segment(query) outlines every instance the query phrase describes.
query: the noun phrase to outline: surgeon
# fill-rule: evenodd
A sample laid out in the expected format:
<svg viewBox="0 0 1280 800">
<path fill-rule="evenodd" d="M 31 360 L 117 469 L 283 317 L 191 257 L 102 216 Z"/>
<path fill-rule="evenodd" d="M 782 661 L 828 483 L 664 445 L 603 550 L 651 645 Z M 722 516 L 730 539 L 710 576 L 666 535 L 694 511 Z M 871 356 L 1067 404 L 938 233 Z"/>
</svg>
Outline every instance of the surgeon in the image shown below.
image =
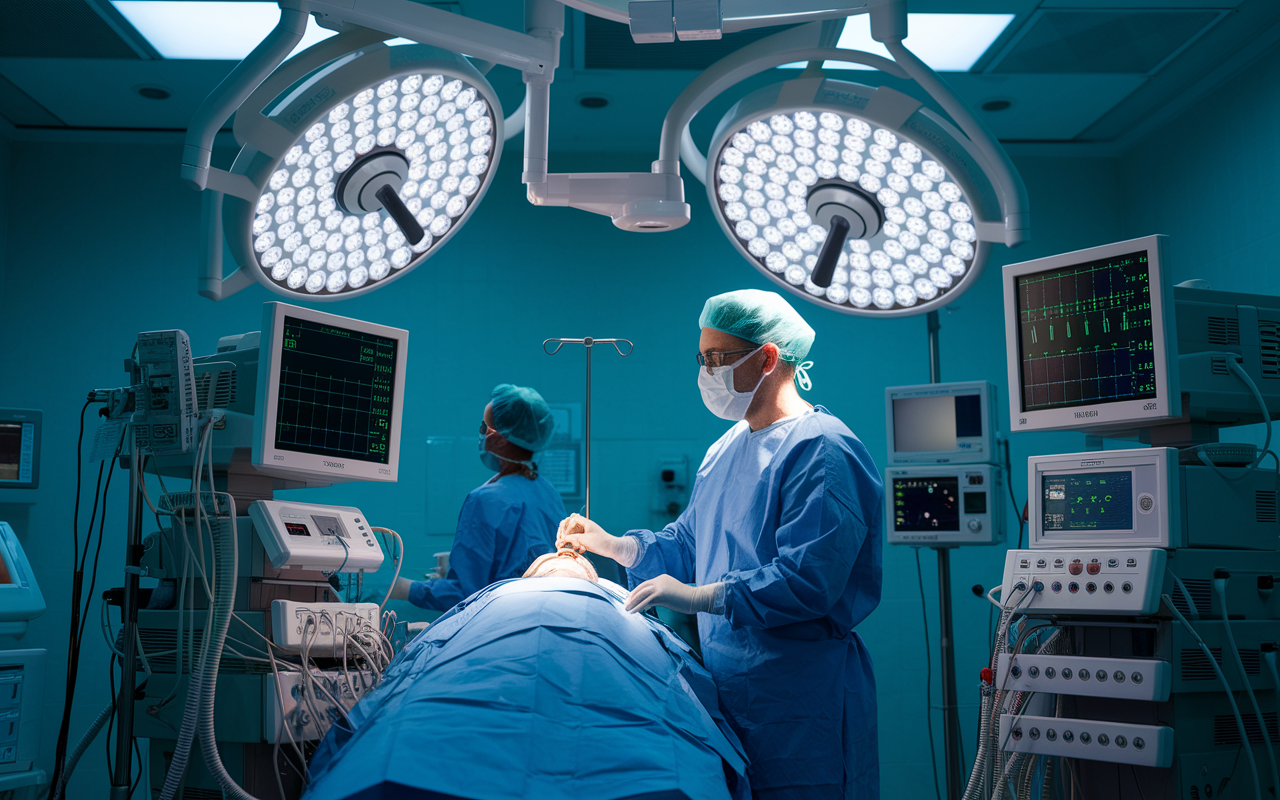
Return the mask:
<svg viewBox="0 0 1280 800">
<path fill-rule="evenodd" d="M 854 629 L 878 604 L 881 591 L 882 482 L 867 449 L 839 418 L 799 397 L 795 381 L 808 388 L 805 358 L 814 340 L 814 330 L 776 293 L 743 289 L 709 298 L 701 314 L 697 383 L 706 407 L 716 416 L 736 423 L 709 449 L 697 473 L 688 508 L 662 531 L 633 530 L 618 538 L 576 513 L 559 525 L 557 543 L 609 557 L 626 567 L 633 589 L 626 609 L 633 612 L 659 605 L 697 617 L 703 658 L 717 685 L 730 722 L 748 753 L 753 796 L 765 800 L 873 799 L 879 796 L 875 684 L 869 653 Z"/>
<path fill-rule="evenodd" d="M 482 464 L 497 474 L 469 494 L 463 503 L 449 560 L 449 572 L 445 578 L 428 581 L 398 579 L 391 595 L 425 609 L 446 610 L 495 581 L 520 577 L 536 558 L 552 550 L 558 524 L 566 514 L 559 492 L 539 474 L 532 456 L 546 447 L 555 428 L 551 412 L 541 395 L 532 388 L 501 384 L 494 388 L 491 401 L 485 406 L 479 430 L 479 454 Z"/>
</svg>

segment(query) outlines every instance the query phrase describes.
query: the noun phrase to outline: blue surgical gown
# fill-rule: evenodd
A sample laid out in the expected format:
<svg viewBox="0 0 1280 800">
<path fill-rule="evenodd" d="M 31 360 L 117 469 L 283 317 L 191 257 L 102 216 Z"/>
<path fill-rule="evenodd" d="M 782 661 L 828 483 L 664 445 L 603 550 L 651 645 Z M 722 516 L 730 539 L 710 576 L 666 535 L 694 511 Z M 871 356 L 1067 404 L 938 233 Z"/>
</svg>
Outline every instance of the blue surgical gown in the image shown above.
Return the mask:
<svg viewBox="0 0 1280 800">
<path fill-rule="evenodd" d="M 713 681 L 686 644 L 655 619 L 625 612 L 619 591 L 578 578 L 545 577 L 503 582 L 482 590 L 436 621 L 398 654 L 378 687 L 331 728 L 312 760 L 307 800 L 458 800 L 618 800 L 743 800 L 750 797 L 740 745 L 722 717 Z"/>
<path fill-rule="evenodd" d="M 554 551 L 557 526 L 567 515 L 559 492 L 542 477 L 531 480 L 523 475 L 511 474 L 489 481 L 469 493 L 460 511 L 454 543 L 450 554 L 448 575 L 443 579 L 413 582 L 408 599 L 415 605 L 426 609 L 446 610 L 482 588 L 497 581 L 520 577 L 536 557 Z"/>
<path fill-rule="evenodd" d="M 854 628 L 878 605 L 881 589 L 882 480 L 866 448 L 841 421 L 821 407 L 752 433 L 746 422 L 736 424 L 710 448 L 698 471 L 688 508 L 660 532 L 630 531 L 640 542 L 640 558 L 628 572 L 632 585 L 664 573 L 696 585 L 724 582 L 724 615 L 700 614 L 698 620 L 703 658 L 718 687 L 723 706 L 750 759 L 750 780 L 757 797 L 878 799 L 879 783 L 875 686 L 870 656 Z"/>
</svg>

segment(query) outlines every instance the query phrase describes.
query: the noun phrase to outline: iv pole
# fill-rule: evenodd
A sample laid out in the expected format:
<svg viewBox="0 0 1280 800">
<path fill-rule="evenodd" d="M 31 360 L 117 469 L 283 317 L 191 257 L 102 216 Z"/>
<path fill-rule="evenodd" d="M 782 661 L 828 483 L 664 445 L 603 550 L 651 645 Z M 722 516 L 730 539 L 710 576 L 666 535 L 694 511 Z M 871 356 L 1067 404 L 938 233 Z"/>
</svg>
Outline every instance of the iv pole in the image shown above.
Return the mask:
<svg viewBox="0 0 1280 800">
<path fill-rule="evenodd" d="M 612 344 L 619 355 L 625 358 L 632 353 L 634 346 L 631 341 L 624 339 L 595 339 L 588 337 L 580 339 L 560 338 L 547 339 L 543 343 L 544 353 L 555 356 L 566 343 L 581 344 L 586 348 L 586 383 L 584 460 L 585 486 L 585 516 L 591 520 L 591 368 L 591 355 L 593 347 L 598 344 Z M 555 347 L 549 350 L 547 345 L 555 342 Z M 626 352 L 622 349 L 621 344 L 626 344 Z"/>
<path fill-rule="evenodd" d="M 945 773 L 948 798 L 958 798 L 965 788 L 961 782 L 961 741 L 956 693 L 955 662 L 951 594 L 950 547 L 936 546 L 938 569 L 942 698 Z M 937 310 L 927 314 L 930 367 L 930 383 L 941 383 L 939 342 L 940 324 Z"/>
</svg>

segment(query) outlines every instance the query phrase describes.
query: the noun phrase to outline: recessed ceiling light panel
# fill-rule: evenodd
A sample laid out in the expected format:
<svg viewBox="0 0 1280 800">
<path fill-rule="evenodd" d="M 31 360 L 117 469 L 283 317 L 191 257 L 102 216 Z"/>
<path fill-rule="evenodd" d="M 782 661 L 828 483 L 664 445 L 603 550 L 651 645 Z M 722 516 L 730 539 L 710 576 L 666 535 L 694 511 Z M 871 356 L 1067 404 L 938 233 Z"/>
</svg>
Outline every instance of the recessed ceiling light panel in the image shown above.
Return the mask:
<svg viewBox="0 0 1280 800">
<path fill-rule="evenodd" d="M 266 122 L 257 124 L 230 171 L 247 177 L 256 188 L 254 200 L 225 195 L 223 209 L 227 242 L 241 267 L 254 271 L 258 280 L 280 294 L 328 301 L 366 292 L 400 277 L 430 257 L 468 220 L 495 173 L 503 139 L 501 108 L 489 83 L 462 56 L 425 45 L 385 46 L 379 43 L 345 55 L 291 86 L 261 112 Z"/>
</svg>

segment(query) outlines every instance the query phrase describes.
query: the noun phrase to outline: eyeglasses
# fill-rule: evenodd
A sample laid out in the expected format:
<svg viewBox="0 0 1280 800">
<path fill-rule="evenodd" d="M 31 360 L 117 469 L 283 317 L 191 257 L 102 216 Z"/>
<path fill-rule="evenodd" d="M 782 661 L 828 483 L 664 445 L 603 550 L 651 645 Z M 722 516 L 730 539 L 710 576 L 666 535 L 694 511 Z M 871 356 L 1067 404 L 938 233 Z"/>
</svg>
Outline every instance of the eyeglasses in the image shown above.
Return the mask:
<svg viewBox="0 0 1280 800">
<path fill-rule="evenodd" d="M 710 350 L 705 353 L 698 353 L 696 357 L 699 366 L 711 368 L 717 368 L 725 365 L 725 357 L 730 356 L 740 355 L 753 352 L 758 348 L 753 347 L 735 350 L 725 351 Z"/>
<path fill-rule="evenodd" d="M 491 432 L 497 432 L 496 429 L 492 428 L 482 419 L 479 428 L 479 433 L 482 435 L 486 435 Z"/>
</svg>

